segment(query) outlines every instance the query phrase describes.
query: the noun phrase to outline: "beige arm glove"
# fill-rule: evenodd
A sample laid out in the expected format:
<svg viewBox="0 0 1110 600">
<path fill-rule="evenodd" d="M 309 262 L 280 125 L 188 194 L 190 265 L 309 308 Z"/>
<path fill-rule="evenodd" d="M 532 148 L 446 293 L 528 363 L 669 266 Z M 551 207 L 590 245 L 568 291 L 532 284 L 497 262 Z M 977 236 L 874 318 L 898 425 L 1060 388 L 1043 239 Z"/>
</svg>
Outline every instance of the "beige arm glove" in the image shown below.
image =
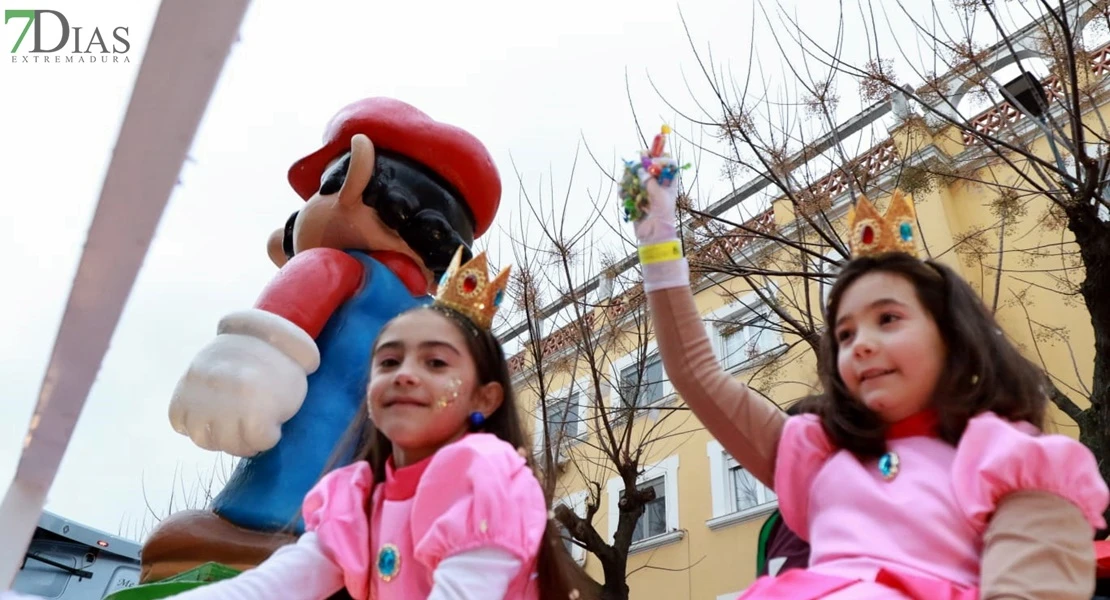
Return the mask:
<svg viewBox="0 0 1110 600">
<path fill-rule="evenodd" d="M 1092 528 L 1078 507 L 1057 495 L 1045 492 L 1024 491 L 1008 495 L 1000 503 L 987 528 L 981 565 L 981 599 L 989 600 L 1091 600 L 1095 586 L 1095 558 Z"/>
</svg>

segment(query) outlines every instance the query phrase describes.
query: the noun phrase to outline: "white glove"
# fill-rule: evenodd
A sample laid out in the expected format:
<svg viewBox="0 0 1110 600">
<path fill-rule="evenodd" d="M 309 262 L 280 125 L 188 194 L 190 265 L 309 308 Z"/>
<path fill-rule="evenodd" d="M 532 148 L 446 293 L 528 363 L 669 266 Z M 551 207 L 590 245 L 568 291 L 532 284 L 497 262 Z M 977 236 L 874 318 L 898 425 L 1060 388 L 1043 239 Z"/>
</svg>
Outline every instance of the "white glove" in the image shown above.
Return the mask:
<svg viewBox="0 0 1110 600">
<path fill-rule="evenodd" d="M 196 445 L 207 450 L 222 451 L 240 457 L 250 457 L 275 446 L 281 437 L 281 426 L 296 414 L 304 401 L 307 391 L 307 376 L 319 368 L 320 356 L 315 341 L 302 329 L 283 317 L 263 310 L 252 309 L 227 315 L 220 321 L 217 337 L 197 355 L 174 391 L 169 410 L 170 421 L 176 431 L 191 438 Z"/>
<path fill-rule="evenodd" d="M 686 287 L 690 285 L 688 262 L 677 252 L 681 245 L 678 239 L 675 212 L 679 186 L 678 177 L 680 169 L 674 159 L 666 155 L 654 155 L 642 153 L 639 162 L 627 163 L 620 192 L 626 218 L 633 221 L 635 234 L 641 251 L 642 272 L 645 291 L 650 292 L 667 288 Z M 661 248 L 665 249 L 666 260 L 651 262 L 644 257 Z M 657 150 L 662 151 L 662 143 Z"/>
<path fill-rule="evenodd" d="M 637 174 L 642 186 L 646 191 L 649 202 L 646 216 L 634 223 L 634 232 L 641 246 L 677 239 L 676 214 L 676 205 L 679 186 L 677 174 L 664 186 L 645 169 L 640 169 Z M 678 171 L 678 166 L 674 159 L 669 157 L 652 158 L 652 164 Z"/>
</svg>

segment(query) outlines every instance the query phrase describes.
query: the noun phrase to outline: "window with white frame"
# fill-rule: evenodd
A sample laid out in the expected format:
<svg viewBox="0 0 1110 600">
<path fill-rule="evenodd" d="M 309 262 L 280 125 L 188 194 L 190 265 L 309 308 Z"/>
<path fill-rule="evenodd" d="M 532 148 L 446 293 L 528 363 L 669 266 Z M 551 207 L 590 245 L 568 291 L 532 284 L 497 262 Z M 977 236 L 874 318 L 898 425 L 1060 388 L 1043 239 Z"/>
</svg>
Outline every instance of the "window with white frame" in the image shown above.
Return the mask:
<svg viewBox="0 0 1110 600">
<path fill-rule="evenodd" d="M 557 523 L 557 528 L 559 532 L 564 548 L 568 555 L 573 555 L 574 550 L 579 547 L 574 541 L 570 533 L 562 523 Z"/>
<path fill-rule="evenodd" d="M 681 539 L 683 534 L 679 528 L 678 517 L 678 471 L 679 461 L 678 456 L 671 456 L 657 464 L 646 468 L 636 484 L 641 489 L 653 489 L 656 497 L 645 505 L 643 514 L 637 522 L 633 534 L 633 550 L 647 548 Z M 613 478 L 607 483 L 608 506 L 609 539 L 612 540 L 619 518 L 619 500 L 624 494 L 623 481 L 619 478 Z"/>
<path fill-rule="evenodd" d="M 726 369 L 735 368 L 759 357 L 779 346 L 781 342 L 781 332 L 771 328 L 777 327 L 767 312 L 743 313 L 736 315 L 736 320 L 722 324 L 719 328 L 720 344 L 723 364 Z"/>
<path fill-rule="evenodd" d="M 553 456 L 561 460 L 566 458 L 565 452 L 568 445 L 581 437 L 585 431 L 585 420 L 586 397 L 577 381 L 576 383 L 549 394 L 544 411 L 537 408 L 535 422 L 535 452 L 537 457 L 541 457 L 545 443 L 552 448 Z"/>
<path fill-rule="evenodd" d="M 731 456 L 727 456 L 725 462 L 728 474 L 729 498 L 729 505 L 734 512 L 741 512 L 756 508 L 776 501 L 777 497 L 774 492 L 755 479 L 753 475 L 736 462 Z"/>
<path fill-rule="evenodd" d="M 619 390 L 621 401 L 620 406 L 629 407 L 641 407 L 648 406 L 663 399 L 665 395 L 664 384 L 664 371 L 660 356 L 657 351 L 648 355 L 642 363 L 636 362 L 619 368 Z"/>
<path fill-rule="evenodd" d="M 711 440 L 707 445 L 707 453 L 710 463 L 710 479 L 712 503 L 712 517 L 707 523 L 711 530 L 767 513 L 777 506 L 777 497 L 773 491 L 754 478 L 754 476 L 735 461 L 716 440 Z"/>
<path fill-rule="evenodd" d="M 782 334 L 772 309 L 761 301 L 761 297 L 753 292 L 744 296 L 734 303 L 706 315 L 705 319 L 711 330 L 711 335 L 716 341 L 716 349 L 724 369 L 734 369 L 761 357 L 782 345 Z"/>
<path fill-rule="evenodd" d="M 557 444 L 578 438 L 582 421 L 582 393 L 577 389 L 573 387 L 565 392 L 554 397 L 548 401 L 547 412 L 548 423 L 546 429 L 549 443 Z"/>
<path fill-rule="evenodd" d="M 661 535 L 667 532 L 666 515 L 666 500 L 665 477 L 659 477 L 638 485 L 641 490 L 653 489 L 655 497 L 644 505 L 644 512 L 637 522 L 633 532 L 632 543 L 636 543 L 646 539 Z M 623 489 L 620 495 L 624 495 Z"/>
<path fill-rule="evenodd" d="M 560 522 L 557 526 L 565 548 L 570 556 L 580 564 L 584 564 L 586 557 L 586 550 L 579 544 L 574 542 L 569 532 L 565 529 Z M 556 506 L 560 504 L 564 505 L 571 509 L 579 518 L 585 518 L 586 512 L 587 491 L 582 490 L 569 495 L 561 500 L 555 503 Z"/>
</svg>

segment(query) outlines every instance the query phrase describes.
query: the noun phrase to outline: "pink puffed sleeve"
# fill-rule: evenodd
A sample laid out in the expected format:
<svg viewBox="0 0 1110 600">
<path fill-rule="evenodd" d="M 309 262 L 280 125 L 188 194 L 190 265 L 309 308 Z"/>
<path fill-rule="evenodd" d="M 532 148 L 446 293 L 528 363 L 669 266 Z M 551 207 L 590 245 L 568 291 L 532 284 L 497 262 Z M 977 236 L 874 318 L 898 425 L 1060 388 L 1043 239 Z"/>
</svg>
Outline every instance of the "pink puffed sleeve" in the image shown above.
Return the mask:
<svg viewBox="0 0 1110 600">
<path fill-rule="evenodd" d="M 367 596 L 367 586 L 371 561 L 370 554 L 369 526 L 366 514 L 366 506 L 373 484 L 373 477 L 368 463 L 362 460 L 328 473 L 307 495 L 301 507 L 307 531 L 316 533 L 322 552 L 342 569 L 345 587 L 354 598 L 363 598 Z"/>
<path fill-rule="evenodd" d="M 978 532 L 984 532 L 1000 501 L 1008 494 L 1021 491 L 1037 491 L 1050 493 L 1066 499 L 1079 508 L 1092 528 L 1104 528 L 1105 524 L 1102 514 L 1110 502 L 1110 492 L 1100 475 L 1095 457 L 1084 445 L 1064 435 L 1042 435 L 1029 423 L 1011 423 L 989 412 L 971 419 L 958 445 L 952 471 L 954 491 L 965 513 Z"/>
<path fill-rule="evenodd" d="M 808 499 L 813 480 L 821 468 L 836 450 L 824 430 L 818 417 L 808 414 L 789 417 L 785 424 L 777 453 L 774 480 L 774 490 L 778 496 L 779 510 L 787 526 L 803 540 L 808 541 Z"/>
<path fill-rule="evenodd" d="M 490 434 L 471 434 L 439 450 L 423 474 L 413 501 L 411 522 L 416 558 L 433 572 L 443 559 L 461 552 L 481 548 L 499 548 L 520 559 L 523 565 L 533 565 L 548 519 L 548 507 L 540 484 L 524 460 L 511 445 Z"/>
</svg>

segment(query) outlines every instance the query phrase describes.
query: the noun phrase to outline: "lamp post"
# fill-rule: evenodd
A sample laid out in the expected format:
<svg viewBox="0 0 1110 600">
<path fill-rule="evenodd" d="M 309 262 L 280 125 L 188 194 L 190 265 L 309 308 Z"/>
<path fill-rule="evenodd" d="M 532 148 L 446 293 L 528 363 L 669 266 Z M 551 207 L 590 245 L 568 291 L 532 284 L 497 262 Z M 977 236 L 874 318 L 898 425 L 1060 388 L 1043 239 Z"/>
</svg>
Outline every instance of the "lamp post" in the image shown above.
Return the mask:
<svg viewBox="0 0 1110 600">
<path fill-rule="evenodd" d="M 1009 102 L 1014 108 L 1029 116 L 1045 135 L 1061 174 L 1066 173 L 1067 168 L 1057 146 L 1054 134 L 1048 126 L 1047 121 L 1050 117 L 1049 102 L 1043 83 L 1035 75 L 1023 70 L 1020 75 L 1002 86 L 1000 93 L 1005 101 Z M 1062 183 L 1070 192 L 1072 188 L 1067 180 L 1063 178 Z"/>
</svg>

